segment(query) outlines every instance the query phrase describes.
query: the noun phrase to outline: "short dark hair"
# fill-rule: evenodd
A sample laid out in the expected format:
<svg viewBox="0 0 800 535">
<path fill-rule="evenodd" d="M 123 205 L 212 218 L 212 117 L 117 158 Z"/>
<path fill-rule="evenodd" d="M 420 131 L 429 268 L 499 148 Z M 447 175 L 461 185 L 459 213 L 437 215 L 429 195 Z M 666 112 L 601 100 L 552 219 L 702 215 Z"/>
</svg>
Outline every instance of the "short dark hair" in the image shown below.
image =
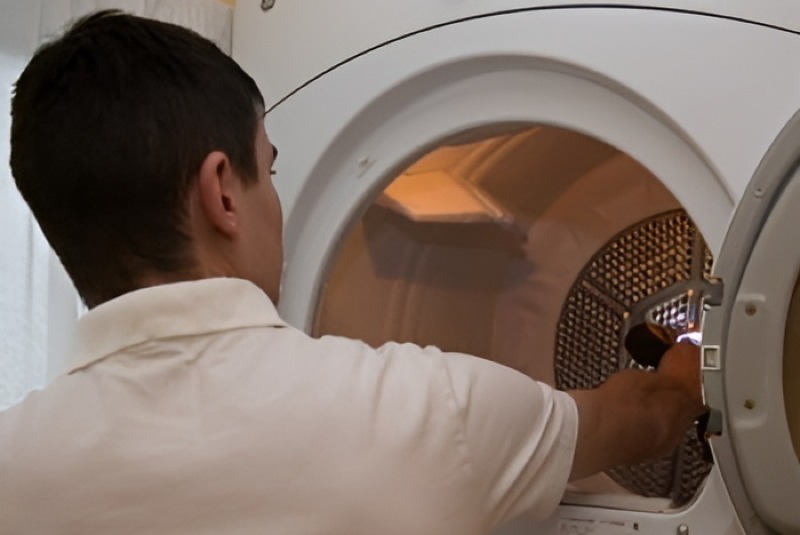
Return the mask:
<svg viewBox="0 0 800 535">
<path fill-rule="evenodd" d="M 229 57 L 208 40 L 183 27 L 109 10 L 96 13 L 77 21 L 59 39 L 41 46 L 18 79 L 12 100 L 11 169 L 18 188 L 89 308 L 139 287 L 141 276 L 154 273 L 179 273 L 194 267 L 186 224 L 188 191 L 205 157 L 215 149 L 226 153 L 235 169 L 248 182 L 256 181 L 255 134 L 264 100 L 254 81 Z"/>
</svg>

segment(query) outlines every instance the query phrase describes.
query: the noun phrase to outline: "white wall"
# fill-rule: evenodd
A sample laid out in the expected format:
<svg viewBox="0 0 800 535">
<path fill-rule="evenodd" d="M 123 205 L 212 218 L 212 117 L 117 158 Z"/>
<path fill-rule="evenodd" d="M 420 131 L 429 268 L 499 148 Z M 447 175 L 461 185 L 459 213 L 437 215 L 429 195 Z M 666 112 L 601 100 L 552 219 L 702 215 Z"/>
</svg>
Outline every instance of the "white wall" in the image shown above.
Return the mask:
<svg viewBox="0 0 800 535">
<path fill-rule="evenodd" d="M 230 54 L 231 46 L 232 8 L 218 0 L 44 0 L 41 16 L 41 35 L 45 37 L 59 33 L 65 22 L 96 10 L 116 8 L 135 14 L 178 24 L 191 28 L 213 41 L 223 50 Z"/>
<path fill-rule="evenodd" d="M 59 33 L 68 21 L 97 9 L 115 8 L 188 26 L 216 42 L 227 53 L 231 49 L 232 8 L 216 0 L 0 0 L 0 410 L 17 402 L 33 389 L 40 388 L 64 370 L 66 357 L 78 311 L 77 296 L 61 265 L 49 248 L 16 189 L 8 166 L 11 92 L 13 84 L 39 42 Z"/>
</svg>

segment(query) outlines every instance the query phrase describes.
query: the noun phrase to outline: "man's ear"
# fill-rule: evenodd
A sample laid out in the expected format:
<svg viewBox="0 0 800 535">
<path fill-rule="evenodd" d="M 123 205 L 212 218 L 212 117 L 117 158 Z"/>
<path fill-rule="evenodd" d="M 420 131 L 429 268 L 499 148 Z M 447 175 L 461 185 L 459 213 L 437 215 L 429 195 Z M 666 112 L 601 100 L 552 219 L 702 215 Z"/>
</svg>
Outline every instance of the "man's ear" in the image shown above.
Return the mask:
<svg viewBox="0 0 800 535">
<path fill-rule="evenodd" d="M 197 182 L 197 191 L 203 215 L 210 226 L 230 239 L 236 239 L 239 234 L 239 215 L 237 209 L 236 196 L 238 180 L 233 171 L 230 161 L 225 153 L 218 151 L 213 151 L 207 155 L 199 170 Z"/>
</svg>

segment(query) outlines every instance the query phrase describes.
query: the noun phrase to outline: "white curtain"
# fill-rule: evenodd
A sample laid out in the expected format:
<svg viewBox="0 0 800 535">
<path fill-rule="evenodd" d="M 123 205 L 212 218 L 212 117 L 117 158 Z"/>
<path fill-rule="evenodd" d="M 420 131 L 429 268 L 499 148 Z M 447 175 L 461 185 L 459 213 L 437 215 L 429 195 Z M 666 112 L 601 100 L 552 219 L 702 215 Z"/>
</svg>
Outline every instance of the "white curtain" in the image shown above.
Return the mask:
<svg viewBox="0 0 800 535">
<path fill-rule="evenodd" d="M 60 33 L 69 21 L 98 9 L 118 8 L 128 12 L 180 24 L 191 28 L 212 40 L 226 52 L 231 50 L 232 8 L 215 0 L 0 0 L 0 411 L 18 402 L 33 389 L 40 388 L 63 371 L 65 358 L 79 309 L 77 297 L 63 270 L 47 244 L 16 189 L 7 163 L 9 155 L 10 103 L 12 87 L 38 43 Z"/>
<path fill-rule="evenodd" d="M 27 0 L 0 0 L 0 163 L 0 257 L 0 408 L 6 407 L 20 399 L 30 390 L 41 386 L 47 381 L 48 355 L 47 348 L 49 250 L 16 189 L 7 164 L 9 156 L 10 102 L 12 86 L 38 39 L 39 5 Z"/>
<path fill-rule="evenodd" d="M 10 125 L 9 112 L 10 88 L 16 74 L 22 67 L 20 58 L 0 53 L 0 129 L 5 140 L 0 146 L 0 160 L 5 163 L 0 170 L 0 277 L 0 409 L 22 398 L 31 389 L 41 386 L 47 378 L 47 330 L 48 248 L 14 186 L 7 164 L 9 155 L 8 134 Z"/>
</svg>

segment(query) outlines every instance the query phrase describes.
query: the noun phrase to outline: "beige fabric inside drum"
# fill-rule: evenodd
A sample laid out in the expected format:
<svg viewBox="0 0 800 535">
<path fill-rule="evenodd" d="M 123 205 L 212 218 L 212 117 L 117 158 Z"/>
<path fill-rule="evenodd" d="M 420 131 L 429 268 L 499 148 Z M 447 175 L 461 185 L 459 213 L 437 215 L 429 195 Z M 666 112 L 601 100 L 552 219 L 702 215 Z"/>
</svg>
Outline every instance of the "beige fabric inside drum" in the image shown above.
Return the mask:
<svg viewBox="0 0 800 535">
<path fill-rule="evenodd" d="M 557 128 L 540 127 L 464 145 L 444 147 L 429 153 L 402 174 L 403 186 L 378 199 L 345 235 L 330 265 L 317 307 L 314 335 L 335 334 L 360 338 L 375 346 L 390 340 L 436 345 L 446 350 L 466 352 L 503 363 L 541 381 L 555 385 L 554 362 L 557 329 L 562 309 L 575 281 L 594 255 L 625 228 L 681 206 L 656 177 L 629 156 L 591 137 Z M 642 500 L 603 474 L 569 488 L 575 496 L 588 495 L 594 504 L 645 510 L 668 509 L 671 501 Z M 428 201 L 433 196 L 444 199 L 470 199 L 473 194 L 491 208 L 485 210 L 473 202 L 464 202 L 465 217 L 459 221 L 456 205 L 444 207 L 439 215 Z M 411 201 L 415 180 L 420 192 L 451 183 L 459 190 L 452 195 L 428 191 L 424 203 Z"/>
<path fill-rule="evenodd" d="M 784 348 L 783 385 L 786 415 L 794 448 L 800 463 L 800 281 L 797 281 L 794 288 L 787 318 L 785 335 Z"/>
</svg>

